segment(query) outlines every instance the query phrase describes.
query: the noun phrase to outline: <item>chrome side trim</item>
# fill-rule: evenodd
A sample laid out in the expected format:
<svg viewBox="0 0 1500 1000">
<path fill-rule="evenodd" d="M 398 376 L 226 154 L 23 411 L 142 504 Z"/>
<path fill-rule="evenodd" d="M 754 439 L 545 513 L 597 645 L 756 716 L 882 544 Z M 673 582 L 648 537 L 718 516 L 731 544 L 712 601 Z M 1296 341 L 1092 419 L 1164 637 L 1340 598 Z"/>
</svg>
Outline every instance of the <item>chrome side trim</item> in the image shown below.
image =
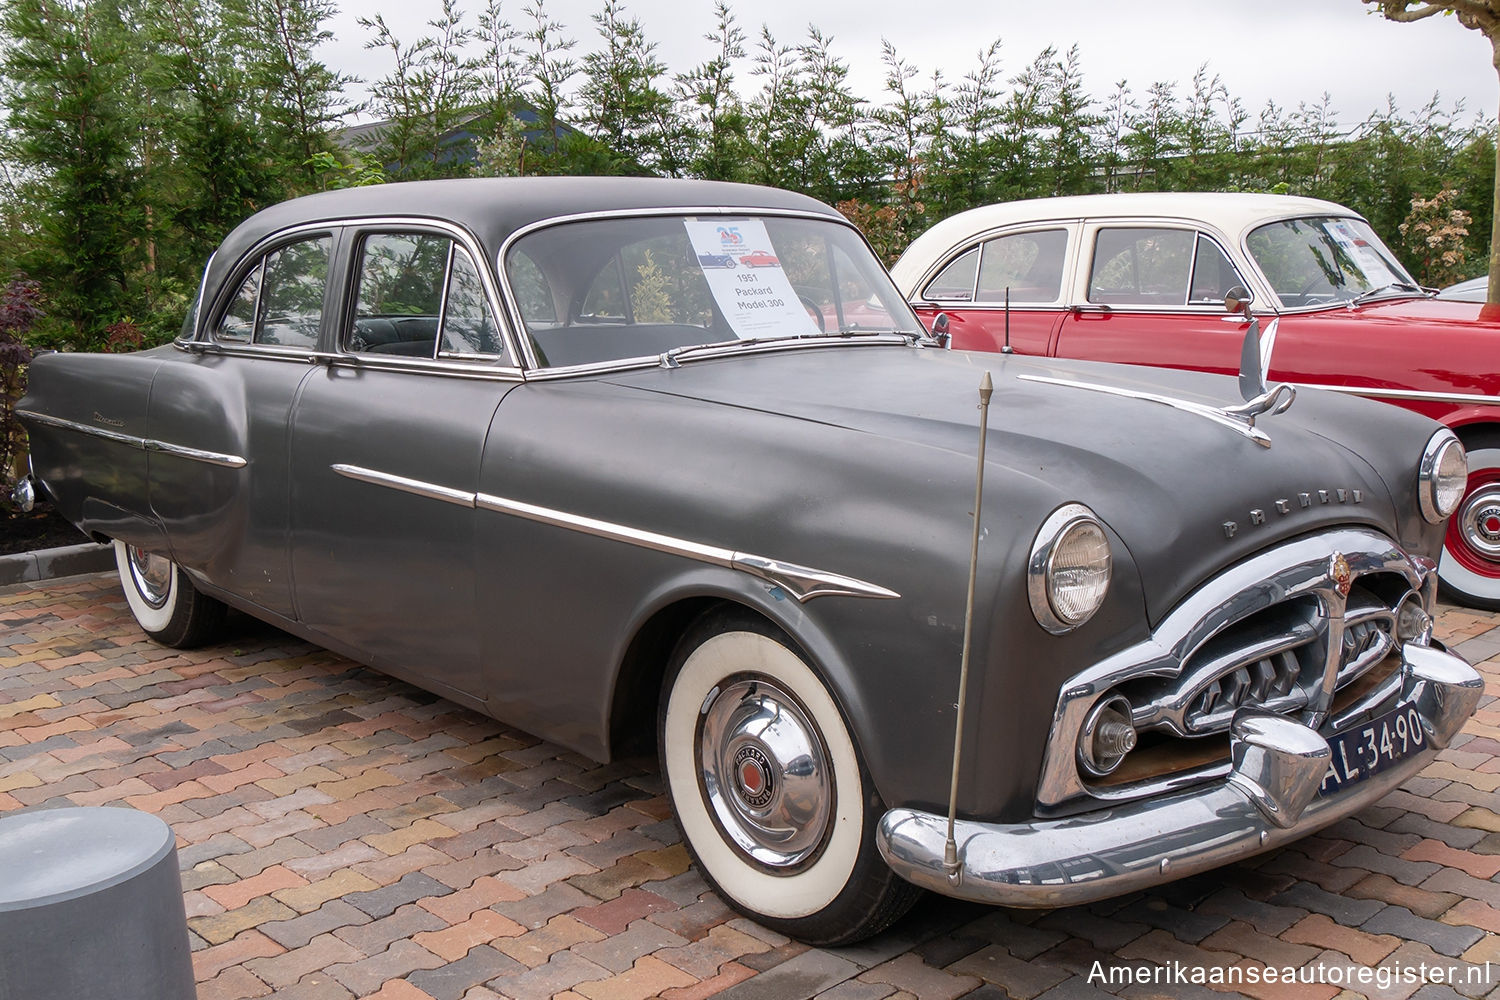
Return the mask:
<svg viewBox="0 0 1500 1000">
<path fill-rule="evenodd" d="M 138 450 L 168 454 L 226 468 L 242 468 L 249 464 L 242 456 L 200 449 L 99 428 L 85 424 L 36 412 L 24 412 L 24 419 L 47 425 L 75 431 L 128 446 Z"/>
<path fill-rule="evenodd" d="M 452 489 L 388 473 L 340 463 L 332 465 L 331 469 L 339 475 L 353 480 L 390 488 L 410 494 L 470 508 L 476 507 L 476 494 Z"/>
<path fill-rule="evenodd" d="M 1450 403 L 1466 405 L 1479 405 L 1500 406 L 1500 396 L 1395 389 L 1310 383 L 1296 383 L 1304 387 L 1376 399 Z"/>
<path fill-rule="evenodd" d="M 747 573 L 780 588 L 801 603 L 820 596 L 844 596 L 885 599 L 900 598 L 898 592 L 851 577 L 793 563 L 693 541 L 488 494 L 467 492 L 371 469 L 340 463 L 330 467 L 340 476 L 434 500 L 499 513 Z"/>
<path fill-rule="evenodd" d="M 1278 384 L 1256 399 L 1236 407 L 1221 408 L 1172 397 L 1119 387 L 1045 376 L 1019 375 L 1018 380 L 1059 386 L 1097 392 L 1162 404 L 1202 417 L 1249 438 L 1260 446 L 1270 448 L 1270 437 L 1253 425 L 1258 415 L 1274 415 L 1284 411 L 1294 399 L 1295 389 L 1283 383 Z"/>
<path fill-rule="evenodd" d="M 1424 768 L 1473 713 L 1483 690 L 1483 678 L 1460 657 L 1435 648 L 1407 646 L 1395 694 L 1418 713 L 1428 746 L 1392 767 L 1319 797 L 1328 762 L 1328 744 L 1320 734 L 1289 719 L 1247 713 L 1237 718 L 1232 743 L 1233 770 L 1225 779 L 1204 787 L 1060 819 L 1004 824 L 962 820 L 956 829 L 963 862 L 960 878 L 951 879 L 944 862 L 945 817 L 909 808 L 892 809 L 881 818 L 876 842 L 887 863 L 904 879 L 946 895 L 1009 906 L 1054 908 L 1108 898 L 1221 866 L 1301 838 L 1375 802 Z"/>
</svg>

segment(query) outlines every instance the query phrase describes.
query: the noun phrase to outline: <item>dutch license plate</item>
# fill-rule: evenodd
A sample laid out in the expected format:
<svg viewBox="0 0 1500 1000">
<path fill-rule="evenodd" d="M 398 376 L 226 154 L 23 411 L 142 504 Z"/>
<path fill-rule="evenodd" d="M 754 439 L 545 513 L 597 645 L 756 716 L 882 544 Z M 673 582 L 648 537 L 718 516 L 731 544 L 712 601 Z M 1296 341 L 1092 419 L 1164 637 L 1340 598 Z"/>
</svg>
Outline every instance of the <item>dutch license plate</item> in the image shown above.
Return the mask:
<svg viewBox="0 0 1500 1000">
<path fill-rule="evenodd" d="M 1389 768 L 1428 746 L 1418 711 L 1412 704 L 1403 704 L 1368 723 L 1335 735 L 1328 740 L 1331 751 L 1330 766 L 1319 791 L 1320 796 L 1331 794 Z"/>
</svg>

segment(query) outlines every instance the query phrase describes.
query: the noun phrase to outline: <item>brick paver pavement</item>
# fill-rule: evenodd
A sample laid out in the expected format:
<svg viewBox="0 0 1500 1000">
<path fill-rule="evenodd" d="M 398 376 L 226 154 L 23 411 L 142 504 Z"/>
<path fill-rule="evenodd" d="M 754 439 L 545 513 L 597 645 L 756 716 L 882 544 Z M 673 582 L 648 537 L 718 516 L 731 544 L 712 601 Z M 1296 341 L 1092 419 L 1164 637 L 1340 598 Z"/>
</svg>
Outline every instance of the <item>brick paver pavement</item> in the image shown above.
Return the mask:
<svg viewBox="0 0 1500 1000">
<path fill-rule="evenodd" d="M 1475 721 L 1423 774 L 1375 806 L 1287 849 L 1160 889 L 1090 906 L 1047 912 L 1002 911 L 930 897 L 890 933 L 855 948 L 812 950 L 730 913 L 689 867 L 651 760 L 600 765 L 241 617 L 229 643 L 183 654 L 153 645 L 138 632 L 110 575 L 0 588 L 0 811 L 61 804 L 128 806 L 155 813 L 176 830 L 200 1000 L 379 997 L 383 1000 L 629 1000 L 656 996 L 847 1000 L 1131 997 L 1500 998 L 1500 616 L 1445 607 L 1438 633 L 1479 663 L 1489 688 Z M 1265 983 L 1266 968 L 1338 982 Z M 1346 985 L 1362 969 L 1370 984 Z"/>
</svg>

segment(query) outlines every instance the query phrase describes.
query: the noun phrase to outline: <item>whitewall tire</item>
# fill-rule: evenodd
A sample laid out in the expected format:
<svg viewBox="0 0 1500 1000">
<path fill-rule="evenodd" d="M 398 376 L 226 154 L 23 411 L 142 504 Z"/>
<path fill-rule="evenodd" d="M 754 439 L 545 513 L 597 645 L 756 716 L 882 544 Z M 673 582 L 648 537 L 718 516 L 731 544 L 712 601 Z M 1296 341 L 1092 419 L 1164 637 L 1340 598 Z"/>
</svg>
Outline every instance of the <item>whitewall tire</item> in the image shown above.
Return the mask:
<svg viewBox="0 0 1500 1000">
<path fill-rule="evenodd" d="M 774 626 L 746 612 L 717 612 L 700 621 L 683 641 L 667 671 L 660 714 L 659 741 L 663 775 L 686 844 L 707 879 L 731 906 L 760 922 L 816 945 L 847 943 L 878 932 L 902 914 L 918 896 L 918 890 L 896 877 L 879 857 L 873 836 L 882 811 L 838 705 L 820 678 Z"/>
<path fill-rule="evenodd" d="M 226 611 L 222 603 L 199 592 L 176 564 L 167 558 L 115 540 L 114 547 L 118 573 L 128 605 L 139 626 L 151 638 L 161 644 L 177 648 L 188 648 L 210 642 L 220 634 Z"/>
<path fill-rule="evenodd" d="M 1487 432 L 1467 437 L 1469 476 L 1465 494 L 1449 524 L 1439 565 L 1439 578 L 1444 590 L 1460 603 L 1473 607 L 1500 611 L 1500 433 Z"/>
</svg>

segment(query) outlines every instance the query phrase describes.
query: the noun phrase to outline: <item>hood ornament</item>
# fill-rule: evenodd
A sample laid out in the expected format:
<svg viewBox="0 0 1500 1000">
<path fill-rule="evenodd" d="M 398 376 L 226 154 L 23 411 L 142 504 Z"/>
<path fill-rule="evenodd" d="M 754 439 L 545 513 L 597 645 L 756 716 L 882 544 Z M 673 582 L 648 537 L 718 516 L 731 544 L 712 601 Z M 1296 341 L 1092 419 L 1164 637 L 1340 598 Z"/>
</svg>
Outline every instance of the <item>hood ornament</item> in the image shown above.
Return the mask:
<svg viewBox="0 0 1500 1000">
<path fill-rule="evenodd" d="M 1231 315 L 1243 315 L 1249 323 L 1242 346 L 1239 379 L 1240 394 L 1245 401 L 1241 406 L 1226 408 L 1225 412 L 1253 427 L 1256 416 L 1279 414 L 1289 408 L 1295 398 L 1295 388 L 1285 383 L 1278 383 L 1268 389 L 1266 381 L 1278 320 L 1274 318 L 1267 327 L 1263 339 L 1258 318 L 1250 310 L 1254 295 L 1244 286 L 1236 285 L 1225 294 L 1225 308 Z M 1263 445 L 1270 447 L 1268 438 Z"/>
<path fill-rule="evenodd" d="M 1245 402 L 1237 406 L 1219 407 L 1149 392 L 1085 382 L 1041 376 L 1019 375 L 1018 380 L 1077 388 L 1158 403 L 1201 416 L 1237 432 L 1266 448 L 1271 446 L 1271 438 L 1255 426 L 1257 416 L 1281 414 L 1292 405 L 1296 395 L 1294 386 L 1281 382 L 1267 389 L 1265 376 L 1276 327 L 1275 319 L 1268 327 L 1264 344 L 1261 339 L 1259 323 L 1248 308 L 1254 296 L 1243 286 L 1235 286 L 1226 294 L 1225 305 L 1229 313 L 1246 315 L 1250 324 L 1242 344 L 1239 389 Z"/>
</svg>

